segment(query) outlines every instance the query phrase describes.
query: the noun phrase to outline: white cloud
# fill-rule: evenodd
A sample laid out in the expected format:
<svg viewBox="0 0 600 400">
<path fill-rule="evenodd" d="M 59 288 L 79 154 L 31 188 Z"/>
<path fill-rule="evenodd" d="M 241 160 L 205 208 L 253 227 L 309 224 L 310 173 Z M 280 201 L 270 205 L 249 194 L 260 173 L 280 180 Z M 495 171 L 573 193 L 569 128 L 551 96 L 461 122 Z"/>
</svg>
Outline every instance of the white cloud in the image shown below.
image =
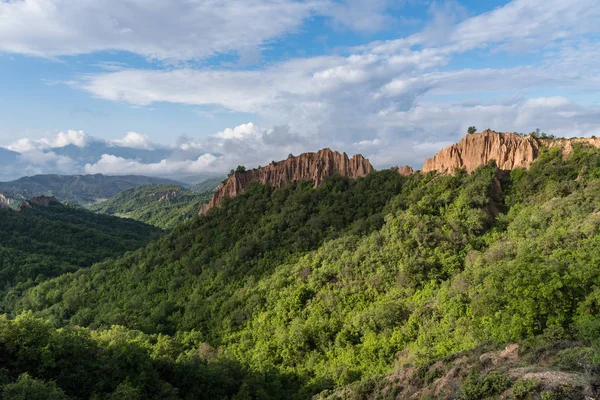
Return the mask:
<svg viewBox="0 0 600 400">
<path fill-rule="evenodd" d="M 249 123 L 240 125 L 232 129 L 228 128 L 222 131 L 217 133 L 215 136 L 219 138 L 226 139 L 243 139 L 248 137 L 255 136 L 261 133 L 259 128 L 251 122 Z"/>
<path fill-rule="evenodd" d="M 274 159 L 282 159 L 292 152 L 315 151 L 314 145 L 319 145 L 318 141 L 307 140 L 290 132 L 288 127 L 275 127 L 271 129 L 264 129 L 251 122 L 232 128 L 228 128 L 204 139 L 183 137 L 178 140 L 177 146 L 171 148 L 171 153 L 165 158 L 157 162 L 143 162 L 138 159 L 122 157 L 108 153 L 101 155 L 97 161 L 87 163 L 80 168 L 86 173 L 100 173 L 114 175 L 135 174 L 165 176 L 179 176 L 193 174 L 222 174 L 239 164 L 254 167 L 267 164 Z M 169 146 L 162 146 L 165 150 Z"/>
<path fill-rule="evenodd" d="M 82 148 L 88 144 L 90 139 L 83 131 L 69 130 L 65 132 L 61 132 L 39 139 L 35 139 L 23 138 L 18 140 L 7 146 L 7 149 L 21 153 L 37 150 L 41 150 L 66 147 L 66 146 L 73 145 Z"/>
<path fill-rule="evenodd" d="M 200 59 L 220 53 L 239 52 L 243 58 L 256 58 L 257 48 L 288 34 L 298 31 L 306 19 L 318 15 L 335 17 L 337 23 L 361 30 L 367 29 L 371 22 L 387 22 L 385 1 L 377 0 L 375 6 L 364 0 L 348 0 L 348 6 L 332 0 L 220 0 L 208 1 L 186 0 L 172 0 L 167 2 L 160 0 L 78 0 L 22 0 L 0 2 L 0 52 L 16 53 L 47 57 L 82 54 L 100 51 L 125 51 L 160 60 L 185 60 Z"/>
<path fill-rule="evenodd" d="M 75 164 L 74 160 L 66 156 L 57 155 L 57 154 L 51 151 L 44 152 L 37 150 L 27 152 L 20 155 L 19 156 L 20 161 L 30 164 L 37 165 L 46 165 L 53 164 L 65 170 L 72 168 Z"/>
<path fill-rule="evenodd" d="M 51 151 L 46 151 L 34 150 L 21 154 L 17 157 L 18 163 L 5 171 L 0 170 L 0 176 L 4 179 L 9 178 L 15 178 L 14 174 L 19 173 L 20 176 L 27 175 L 33 175 L 47 173 L 72 174 L 79 169 L 76 161 L 66 156 L 58 155 Z"/>
<path fill-rule="evenodd" d="M 457 25 L 455 30 L 446 38 L 446 42 L 452 45 L 453 51 L 464 51 L 471 49 L 499 45 L 499 49 L 518 50 L 529 49 L 577 35 L 598 31 L 597 21 L 600 16 L 600 9 L 596 0 L 580 0 L 573 2 L 561 0 L 514 0 L 504 6 L 468 19 Z"/>
<path fill-rule="evenodd" d="M 397 20 L 385 11 L 393 6 L 398 7 L 401 1 L 385 0 L 348 0 L 343 3 L 333 3 L 326 13 L 333 18 L 333 24 L 337 27 L 342 29 L 347 28 L 362 32 L 370 33 L 379 31 L 397 22 Z"/>
<path fill-rule="evenodd" d="M 129 174 L 146 175 L 165 176 L 177 174 L 215 173 L 218 169 L 217 161 L 220 159 L 211 154 L 204 154 L 193 160 L 176 161 L 164 159 L 157 163 L 143 163 L 137 160 L 132 160 L 107 154 L 105 154 L 94 164 L 89 163 L 84 166 L 84 172 L 91 174 L 100 173 L 110 175 L 125 175 Z"/>
<path fill-rule="evenodd" d="M 376 139 L 368 140 L 364 140 L 354 143 L 353 145 L 359 148 L 366 148 L 379 146 L 381 144 L 381 140 L 378 138 L 374 138 Z"/>
<path fill-rule="evenodd" d="M 599 12 L 595 0 L 582 0 L 567 6 L 563 2 L 554 0 L 550 2 L 516 0 L 488 13 L 465 19 L 464 10 L 455 4 L 432 11 L 437 15 L 450 15 L 455 17 L 446 18 L 444 35 L 433 39 L 427 28 L 422 32 L 402 39 L 374 43 L 356 48 L 350 56 L 326 56 L 288 60 L 259 70 L 180 69 L 164 70 L 127 70 L 90 75 L 75 84 L 99 98 L 141 105 L 164 102 L 194 105 L 257 114 L 270 125 L 289 125 L 292 131 L 306 136 L 327 135 L 332 143 L 355 143 L 371 139 L 386 130 L 382 117 L 417 108 L 429 96 L 467 95 L 471 93 L 515 92 L 520 93 L 526 90 L 569 87 L 584 90 L 600 86 L 596 59 L 582 56 L 595 50 L 594 46 L 575 46 L 585 62 L 581 67 L 568 60 L 575 60 L 579 57 L 557 39 L 583 40 L 578 35 L 593 31 L 600 31 Z M 446 66 L 456 55 L 473 49 L 484 48 L 494 52 L 518 46 L 532 45 L 543 52 L 541 63 L 504 68 L 468 68 L 447 70 Z M 368 4 L 358 1 L 335 6 L 343 9 Z M 389 4 L 384 1 L 371 4 L 379 12 Z M 225 131 L 220 134 L 232 137 L 243 133 Z M 559 35 L 552 30 L 555 22 Z"/>
<path fill-rule="evenodd" d="M 138 149 L 150 150 L 154 150 L 154 146 L 149 140 L 147 135 L 134 132 L 128 132 L 123 139 L 115 140 L 112 142 L 115 144 L 122 147 L 126 147 Z"/>
<path fill-rule="evenodd" d="M 572 102 L 565 98 L 560 96 L 555 96 L 553 97 L 546 97 L 530 99 L 525 102 L 525 107 L 530 108 L 561 108 L 571 106 Z"/>
</svg>

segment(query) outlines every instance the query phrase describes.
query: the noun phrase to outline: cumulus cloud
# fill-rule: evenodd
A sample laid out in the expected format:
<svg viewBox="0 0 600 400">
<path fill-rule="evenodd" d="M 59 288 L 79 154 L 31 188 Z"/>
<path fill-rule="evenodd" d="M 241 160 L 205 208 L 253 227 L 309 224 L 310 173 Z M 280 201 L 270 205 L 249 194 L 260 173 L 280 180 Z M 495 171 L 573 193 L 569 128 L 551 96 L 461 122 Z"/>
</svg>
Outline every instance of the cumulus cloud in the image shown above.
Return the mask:
<svg viewBox="0 0 600 400">
<path fill-rule="evenodd" d="M 180 138 L 177 146 L 173 147 L 169 156 L 155 163 L 144 163 L 137 159 L 121 157 L 110 154 L 104 154 L 95 163 L 88 163 L 83 167 L 84 173 L 99 173 L 116 175 L 131 174 L 139 174 L 163 176 L 179 176 L 193 174 L 222 174 L 239 164 L 244 164 L 250 167 L 255 167 L 268 164 L 271 160 L 284 158 L 293 151 L 310 151 L 315 150 L 312 146 L 318 143 L 290 133 L 289 127 L 275 127 L 271 129 L 264 129 L 253 123 L 247 123 L 232 128 L 228 128 L 204 139 Z"/>
<path fill-rule="evenodd" d="M 246 124 L 240 125 L 232 129 L 228 128 L 222 131 L 217 133 L 215 136 L 219 138 L 226 139 L 243 139 L 251 136 L 255 136 L 260 133 L 260 129 L 254 124 L 251 122 Z"/>
<path fill-rule="evenodd" d="M 69 130 L 65 132 L 61 132 L 39 139 L 22 138 L 7 146 L 8 149 L 17 152 L 22 153 L 37 150 L 41 150 L 66 147 L 66 146 L 73 145 L 81 148 L 86 146 L 89 142 L 90 138 L 82 131 Z"/>
<path fill-rule="evenodd" d="M 137 160 L 127 159 L 108 154 L 104 154 L 99 161 L 93 164 L 85 164 L 84 169 L 85 173 L 95 174 L 100 173 L 110 175 L 122 175 L 129 174 L 166 176 L 176 174 L 184 175 L 186 174 L 209 173 L 220 172 L 216 166 L 218 158 L 211 154 L 204 154 L 193 160 L 176 161 L 165 159 L 157 163 L 142 163 Z"/>
<path fill-rule="evenodd" d="M 128 132 L 123 139 L 114 140 L 113 143 L 117 145 L 122 147 L 126 147 L 138 149 L 153 150 L 154 146 L 149 139 L 147 135 L 134 132 Z"/>
</svg>

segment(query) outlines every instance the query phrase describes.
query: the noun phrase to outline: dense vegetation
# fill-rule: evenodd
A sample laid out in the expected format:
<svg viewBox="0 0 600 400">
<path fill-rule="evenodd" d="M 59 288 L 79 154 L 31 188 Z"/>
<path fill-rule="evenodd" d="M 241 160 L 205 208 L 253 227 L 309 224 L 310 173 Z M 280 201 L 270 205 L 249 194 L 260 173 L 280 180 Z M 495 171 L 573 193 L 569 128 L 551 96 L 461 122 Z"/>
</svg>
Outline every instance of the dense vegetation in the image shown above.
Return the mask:
<svg viewBox="0 0 600 400">
<path fill-rule="evenodd" d="M 9 389 L 36 386 L 81 398 L 127 391 L 140 398 L 201 398 L 193 387 L 201 385 L 210 398 L 302 398 L 354 382 L 367 382 L 409 364 L 425 366 L 423 379 L 436 379 L 435 372 L 427 376 L 433 361 L 486 344 L 497 347 L 509 343 L 578 343 L 574 348 L 586 352 L 587 386 L 594 387 L 600 360 L 600 150 L 578 145 L 566 160 L 558 149 L 544 152 L 530 169 L 499 173 L 492 163 L 469 175 L 459 171 L 453 177 L 429 173 L 403 177 L 391 171 L 380 171 L 354 181 L 336 175 L 314 190 L 308 181 L 273 190 L 258 184 L 204 216 L 176 227 L 172 232 L 137 252 L 41 283 L 18 299 L 12 316 L 31 309 L 37 317 L 26 315 L 2 322 L 9 333 L 26 322 L 43 326 L 32 349 L 47 348 L 53 339 L 77 349 L 81 340 L 119 359 L 111 362 L 117 372 L 102 386 L 71 388 L 56 369 L 36 370 L 37 360 L 12 352 L 4 362 Z M 498 396 L 505 388 L 529 394 L 534 382 L 517 383 L 508 375 L 483 375 L 476 370 L 466 378 L 457 392 L 463 399 Z M 95 383 L 98 364 L 81 364 L 76 379 Z M 144 370 L 131 370 L 120 366 L 134 349 Z M 9 334 L 0 344 L 17 352 L 22 349 Z M 69 360 L 68 356 L 50 352 L 47 360 Z M 183 367 L 191 354 L 195 357 L 191 368 Z"/>
<path fill-rule="evenodd" d="M 93 175 L 40 175 L 29 177 L 25 177 L 9 182 L 0 182 L 0 192 L 10 199 L 23 200 L 38 196 L 56 196 L 59 200 L 82 205 L 90 204 L 103 199 L 109 198 L 124 190 L 143 185 L 158 184 L 177 184 L 177 182 L 167 179 L 132 175 L 128 176 L 108 176 L 100 174 Z"/>
<path fill-rule="evenodd" d="M 151 240 L 159 236 L 160 230 L 138 222 L 100 215 L 84 210 L 58 204 L 44 207 L 34 205 L 30 208 L 25 208 L 20 212 L 8 209 L 0 209 L 0 287 L 2 287 L 2 306 L 5 310 L 13 296 L 26 288 L 50 278 L 74 271 L 110 257 L 115 257 L 144 246 Z"/>
<path fill-rule="evenodd" d="M 150 185 L 133 188 L 119 193 L 110 199 L 90 207 L 91 211 L 125 218 L 129 218 L 165 229 L 173 227 L 196 216 L 202 204 L 210 200 L 214 187 L 201 193 L 187 190 L 175 185 Z"/>
</svg>

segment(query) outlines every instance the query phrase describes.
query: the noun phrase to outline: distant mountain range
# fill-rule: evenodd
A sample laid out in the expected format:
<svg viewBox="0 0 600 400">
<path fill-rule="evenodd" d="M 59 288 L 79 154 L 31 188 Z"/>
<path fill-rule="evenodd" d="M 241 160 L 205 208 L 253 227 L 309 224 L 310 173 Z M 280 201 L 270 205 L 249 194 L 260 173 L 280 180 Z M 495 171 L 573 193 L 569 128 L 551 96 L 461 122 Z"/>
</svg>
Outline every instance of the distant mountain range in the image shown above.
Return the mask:
<svg viewBox="0 0 600 400">
<path fill-rule="evenodd" d="M 114 196 L 118 193 L 131 188 L 145 185 L 166 184 L 185 186 L 177 181 L 161 178 L 131 175 L 125 176 L 108 176 L 100 174 L 93 175 L 40 175 L 25 177 L 9 182 L 0 182 L 0 192 L 9 199 L 22 200 L 37 196 L 54 196 L 59 200 L 82 205 L 94 203 L 102 199 L 106 199 Z"/>
</svg>

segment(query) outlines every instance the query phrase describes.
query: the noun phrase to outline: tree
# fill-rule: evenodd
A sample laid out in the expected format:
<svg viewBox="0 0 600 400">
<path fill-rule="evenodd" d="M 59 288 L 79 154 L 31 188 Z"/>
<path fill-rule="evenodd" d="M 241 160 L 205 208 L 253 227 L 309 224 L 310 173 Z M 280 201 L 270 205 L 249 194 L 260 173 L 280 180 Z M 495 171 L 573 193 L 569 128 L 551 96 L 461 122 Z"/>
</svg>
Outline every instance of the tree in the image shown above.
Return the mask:
<svg viewBox="0 0 600 400">
<path fill-rule="evenodd" d="M 237 167 L 235 172 L 245 172 L 246 170 L 245 166 L 241 165 L 237 165 L 239 166 Z"/>
<path fill-rule="evenodd" d="M 477 128 L 474 126 L 470 126 L 468 129 L 468 134 L 473 134 L 477 132 Z"/>
<path fill-rule="evenodd" d="M 62 390 L 53 382 L 44 382 L 44 381 L 32 378 L 28 373 L 23 373 L 15 383 L 8 384 L 3 387 L 2 399 L 21 400 L 66 400 L 67 398 Z"/>
</svg>

